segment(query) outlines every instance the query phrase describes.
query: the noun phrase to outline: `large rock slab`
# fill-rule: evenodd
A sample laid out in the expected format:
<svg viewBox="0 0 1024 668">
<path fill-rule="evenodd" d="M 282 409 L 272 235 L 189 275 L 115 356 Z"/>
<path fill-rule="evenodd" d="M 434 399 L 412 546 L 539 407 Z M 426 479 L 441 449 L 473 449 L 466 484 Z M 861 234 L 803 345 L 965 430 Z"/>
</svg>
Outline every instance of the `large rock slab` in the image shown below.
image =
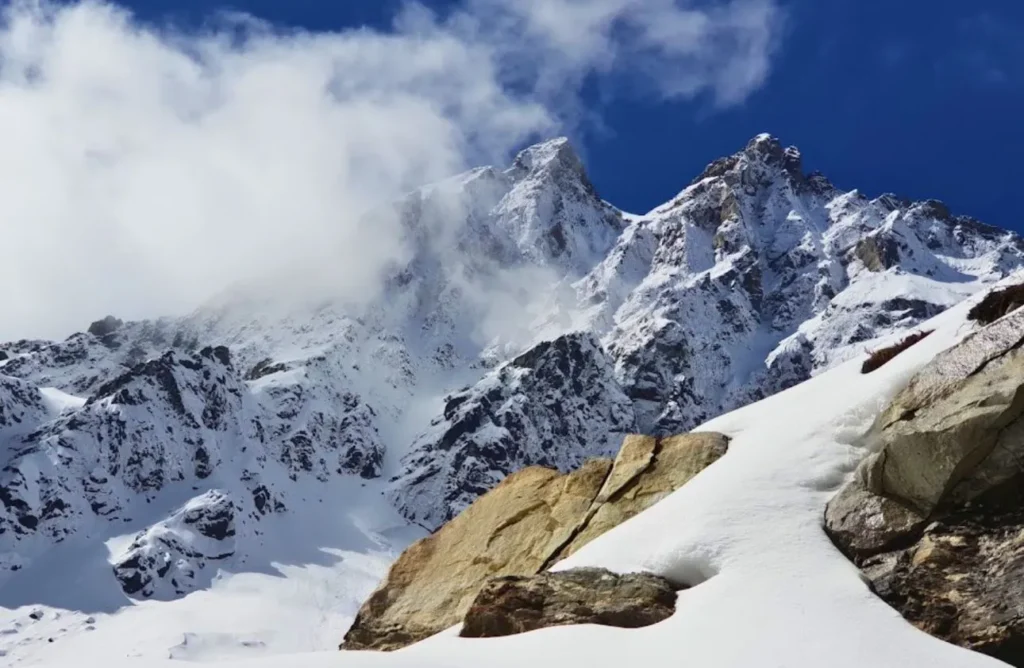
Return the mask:
<svg viewBox="0 0 1024 668">
<path fill-rule="evenodd" d="M 720 434 L 706 433 L 663 438 L 628 436 L 615 461 L 594 458 L 567 476 L 550 469 L 530 467 L 510 476 L 429 537 L 417 542 L 399 557 L 386 578 L 360 610 L 343 643 L 342 649 L 396 650 L 460 623 L 485 583 L 497 577 L 534 576 L 608 530 L 664 498 L 726 452 L 728 439 Z"/>
<path fill-rule="evenodd" d="M 830 501 L 825 514 L 825 528 L 837 546 L 863 570 L 875 592 L 918 628 L 955 644 L 989 654 L 1016 666 L 1024 666 L 1024 511 L 1024 347 L 1024 311 L 1016 311 L 1002 317 L 940 355 L 919 372 L 883 412 L 868 435 L 868 444 L 879 449 L 860 466 L 856 477 Z"/>
<path fill-rule="evenodd" d="M 670 617 L 675 612 L 676 588 L 664 578 L 650 574 L 640 573 L 618 575 L 604 569 L 585 568 L 528 576 L 508 576 L 492 579 L 480 591 L 466 615 L 460 636 L 476 638 L 506 636 L 549 627 L 576 624 L 593 624 L 626 628 L 637 628 L 652 625 Z"/>
<path fill-rule="evenodd" d="M 536 573 L 571 536 L 571 532 L 589 509 L 611 468 L 611 460 L 599 459 L 588 462 L 579 470 L 565 477 L 550 469 L 531 467 L 510 476 L 436 533 L 416 543 L 403 553 L 392 567 L 386 580 L 362 607 L 344 641 L 344 649 L 397 649 L 430 636 L 459 622 L 484 582 L 492 576 Z"/>
<path fill-rule="evenodd" d="M 705 468 L 725 454 L 728 440 L 718 433 L 695 433 L 686 435 L 657 438 L 646 436 L 627 436 L 616 459 L 612 471 L 601 490 L 584 524 L 553 561 L 566 558 L 599 536 L 652 506 L 682 486 Z"/>
<path fill-rule="evenodd" d="M 874 470 L 864 476 L 876 482 L 873 491 L 903 500 L 925 515 L 932 513 L 942 503 L 961 504 L 1008 479 L 1021 470 L 1018 460 L 1024 461 L 1024 443 L 1017 423 L 1024 414 L 1024 351 L 1019 348 L 1024 339 L 1024 311 L 1017 311 L 981 331 L 939 356 L 909 383 L 878 419 L 869 437 L 880 445 L 881 455 L 869 461 Z"/>
</svg>

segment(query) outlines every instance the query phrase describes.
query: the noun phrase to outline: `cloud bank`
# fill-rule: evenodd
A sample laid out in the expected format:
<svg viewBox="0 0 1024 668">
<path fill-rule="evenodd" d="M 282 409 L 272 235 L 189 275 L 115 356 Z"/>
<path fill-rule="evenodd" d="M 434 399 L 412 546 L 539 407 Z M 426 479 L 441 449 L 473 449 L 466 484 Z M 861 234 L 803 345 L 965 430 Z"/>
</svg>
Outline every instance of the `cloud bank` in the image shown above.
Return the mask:
<svg viewBox="0 0 1024 668">
<path fill-rule="evenodd" d="M 246 16 L 222 16 L 201 31 L 189 33 L 141 22 L 117 5 L 90 1 L 59 5 L 36 1 L 7 3 L 0 26 L 0 299 L 0 339 L 65 336 L 107 313 L 134 318 L 187 312 L 228 286 L 285 272 L 301 285 L 306 280 L 329 286 L 342 298 L 371 294 L 386 266 L 405 257 L 397 221 L 363 214 L 419 186 L 477 164 L 506 161 L 510 151 L 534 138 L 580 129 L 580 91 L 590 81 L 671 98 L 705 95 L 722 105 L 739 103 L 765 81 L 780 17 L 773 0 L 735 0 L 715 3 L 666 0 L 468 0 L 443 16 L 414 3 L 406 6 L 388 31 L 357 29 L 327 33 L 285 31 Z M 308 267 L 309 276 L 296 276 L 295 267 Z"/>
</svg>

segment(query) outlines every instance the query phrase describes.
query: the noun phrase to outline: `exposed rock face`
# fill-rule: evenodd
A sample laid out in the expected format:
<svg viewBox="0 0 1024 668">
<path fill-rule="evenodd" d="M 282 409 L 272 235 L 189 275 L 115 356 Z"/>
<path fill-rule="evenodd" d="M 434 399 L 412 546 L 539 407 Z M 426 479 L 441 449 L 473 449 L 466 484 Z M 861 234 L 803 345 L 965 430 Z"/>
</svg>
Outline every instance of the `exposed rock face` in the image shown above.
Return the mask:
<svg viewBox="0 0 1024 668">
<path fill-rule="evenodd" d="M 206 585 L 214 574 L 209 569 L 216 563 L 226 560 L 234 554 L 236 530 L 236 508 L 229 496 L 220 491 L 215 490 L 193 499 L 171 517 L 138 534 L 124 553 L 115 558 L 113 565 L 114 574 L 126 595 L 147 598 L 167 599 L 182 595 Z"/>
<path fill-rule="evenodd" d="M 897 500 L 868 491 L 862 481 L 857 480 L 844 487 L 830 502 L 827 508 L 827 527 L 832 538 L 849 553 L 864 558 L 907 546 L 915 541 L 928 521 L 911 508 Z"/>
<path fill-rule="evenodd" d="M 659 438 L 633 435 L 627 436 L 611 471 L 587 515 L 569 543 L 551 559 L 550 563 L 566 558 L 597 537 L 653 505 L 683 485 L 705 468 L 725 454 L 728 440 L 716 433 L 694 433 L 686 435 Z"/>
<path fill-rule="evenodd" d="M 881 455 L 871 460 L 872 470 L 869 477 L 877 487 L 872 491 L 903 499 L 924 515 L 930 515 L 942 502 L 958 506 L 1020 472 L 1019 462 L 1024 454 L 1024 434 L 1019 423 L 1024 411 L 1024 351 L 1018 348 L 1024 341 L 1024 311 L 1018 311 L 991 325 L 960 345 L 942 354 L 901 392 L 879 418 L 869 438 L 876 439 L 881 446 Z"/>
<path fill-rule="evenodd" d="M 670 617 L 675 610 L 676 596 L 675 587 L 665 579 L 651 574 L 629 574 L 620 576 L 603 569 L 586 568 L 524 576 L 505 576 L 492 579 L 484 585 L 466 614 L 460 636 L 476 638 L 506 636 L 548 627 L 575 624 L 593 624 L 626 628 L 636 628 L 652 625 Z"/>
<path fill-rule="evenodd" d="M 571 538 L 573 530 L 589 509 L 611 468 L 611 460 L 591 460 L 579 470 L 565 477 L 550 469 L 531 467 L 510 476 L 433 535 L 418 542 L 405 551 L 391 568 L 387 579 L 362 607 L 345 639 L 344 649 L 396 649 L 430 636 L 459 622 L 484 581 L 494 575 L 535 573 Z"/>
<path fill-rule="evenodd" d="M 973 307 L 969 314 L 969 318 L 984 325 L 991 324 L 1005 315 L 1024 306 L 1024 284 L 1022 284 L 991 291 L 977 304 Z"/>
<path fill-rule="evenodd" d="M 891 237 L 877 235 L 866 238 L 856 245 L 854 254 L 870 272 L 882 272 L 896 265 L 899 260 L 898 243 Z"/>
<path fill-rule="evenodd" d="M 66 396 L 46 400 L 41 391 L 22 380 L 0 376 L 0 438 L 4 438 L 0 476 L 0 578 L 23 568 L 51 544 L 72 537 L 104 536 L 104 524 L 129 522 L 151 512 L 145 505 L 169 487 L 190 485 L 196 491 L 213 480 L 231 486 L 232 502 L 199 496 L 196 507 L 217 514 L 229 506 L 231 513 L 256 518 L 285 509 L 280 479 L 310 475 L 321 479 L 340 474 L 378 476 L 384 448 L 377 434 L 372 410 L 354 396 L 323 383 L 310 392 L 299 376 L 263 379 L 253 388 L 240 379 L 228 348 L 219 346 L 188 353 L 172 351 L 135 366 L 102 384 L 85 401 Z M 205 561 L 222 560 L 234 552 L 222 546 L 196 547 L 191 540 L 193 510 L 179 511 L 142 533 L 114 567 L 128 594 L 147 596 L 184 593 L 204 581 L 196 575 Z M 165 579 L 168 586 L 157 586 L 156 579 Z"/>
<path fill-rule="evenodd" d="M 877 593 L 919 628 L 948 641 L 992 655 L 1016 666 L 1024 666 L 1024 539 L 1024 380 L 1024 311 L 1014 311 L 941 354 L 913 378 L 877 420 L 867 438 L 882 449 L 862 464 L 855 479 L 827 505 L 825 525 L 834 542 L 865 571 Z"/>
<path fill-rule="evenodd" d="M 728 439 L 720 434 L 703 433 L 665 438 L 628 436 L 615 462 L 605 459 L 591 459 L 575 472 L 565 475 L 549 469 L 530 467 L 509 476 L 438 531 L 407 549 L 392 567 L 387 578 L 362 607 L 345 639 L 343 649 L 398 649 L 459 623 L 483 585 L 492 577 L 535 574 L 582 547 L 587 542 L 657 502 L 725 454 Z"/>
<path fill-rule="evenodd" d="M 392 499 L 405 516 L 432 530 L 449 520 L 510 473 L 534 465 L 567 471 L 577 467 L 588 458 L 613 455 L 623 436 L 636 428 L 632 403 L 614 379 L 613 367 L 596 340 L 586 334 L 571 334 L 538 345 L 495 370 L 476 386 L 448 397 L 443 417 L 436 421 L 403 462 L 403 470 L 392 483 Z"/>
<path fill-rule="evenodd" d="M 953 214 L 938 202 L 909 202 L 888 195 L 871 200 L 856 191 L 842 193 L 819 174 L 803 174 L 800 151 L 761 134 L 735 155 L 716 161 L 671 201 L 642 216 L 626 216 L 620 227 L 602 209 L 570 149 L 559 141 L 525 152 L 509 172 L 475 172 L 462 184 L 469 192 L 486 192 L 485 183 L 504 183 L 530 171 L 534 174 L 507 191 L 499 187 L 502 204 L 479 212 L 478 246 L 498 249 L 505 263 L 524 253 L 566 277 L 559 286 L 572 293 L 557 302 L 576 305 L 570 327 L 593 342 L 578 349 L 583 357 L 570 366 L 551 364 L 545 369 L 546 391 L 525 387 L 512 365 L 459 393 L 429 431 L 414 442 L 391 495 L 405 516 L 433 529 L 516 468 L 535 464 L 569 470 L 585 456 L 604 456 L 592 434 L 611 431 L 611 415 L 632 415 L 633 431 L 662 435 L 687 432 L 709 419 L 792 386 L 863 351 L 869 342 L 913 327 L 1008 274 L 1024 262 L 1024 243 L 1016 236 Z M 577 407 L 578 393 L 560 391 L 586 374 L 591 417 L 578 424 L 557 414 L 557 405 Z M 540 181 L 557 182 L 568 197 L 551 197 Z M 545 338 L 558 338 L 543 327 L 561 318 L 554 314 L 535 322 Z M 560 220 L 556 225 L 541 224 L 548 201 Z M 512 344 L 507 356 L 495 355 L 497 367 L 522 350 Z M 439 321 L 449 326 L 453 318 L 432 317 L 429 333 Z M 556 447 L 539 446 L 557 432 Z M 492 228 L 497 239 L 488 243 L 482 235 Z"/>
<path fill-rule="evenodd" d="M 867 573 L 877 572 L 873 580 L 876 591 L 918 628 L 948 641 L 998 658 L 1014 666 L 1024 666 L 1024 496 L 1024 480 L 1019 479 L 999 489 L 990 502 L 977 503 L 931 524 L 911 548 L 886 557 L 868 561 L 863 565 Z"/>
</svg>

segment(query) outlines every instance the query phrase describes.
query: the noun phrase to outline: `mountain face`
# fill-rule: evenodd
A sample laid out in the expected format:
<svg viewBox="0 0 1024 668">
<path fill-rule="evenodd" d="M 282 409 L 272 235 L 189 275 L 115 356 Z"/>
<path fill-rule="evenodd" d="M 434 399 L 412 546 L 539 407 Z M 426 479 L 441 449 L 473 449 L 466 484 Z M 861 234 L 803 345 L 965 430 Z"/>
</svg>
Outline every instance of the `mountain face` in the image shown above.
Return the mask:
<svg viewBox="0 0 1024 668">
<path fill-rule="evenodd" d="M 643 216 L 626 215 L 601 200 L 568 142 L 556 140 L 525 149 L 507 169 L 480 168 L 419 190 L 375 215 L 397 215 L 404 231 L 405 261 L 389 270 L 379 297 L 359 309 L 331 302 L 262 308 L 242 299 L 220 301 L 183 318 L 127 323 L 109 317 L 62 342 L 22 341 L 0 345 L 0 585 L 63 541 L 106 539 L 132 525 L 134 533 L 109 558 L 116 581 L 131 596 L 168 598 L 206 585 L 218 567 L 240 559 L 268 513 L 289 513 L 289 499 L 307 486 L 347 479 L 380 479 L 387 497 L 410 520 L 433 530 L 513 471 L 536 463 L 567 471 L 587 458 L 613 453 L 625 431 L 664 434 L 685 431 L 723 412 L 778 392 L 861 352 L 875 339 L 918 324 L 1024 264 L 1024 243 L 1015 235 L 951 213 L 941 204 L 841 191 L 819 174 L 804 174 L 800 153 L 763 134 L 733 156 L 716 161 L 672 200 Z"/>
<path fill-rule="evenodd" d="M 224 547 L 211 545 L 226 538 L 229 530 L 201 528 L 228 523 L 233 537 L 237 514 L 257 522 L 264 514 L 285 511 L 289 484 L 308 478 L 324 480 L 336 475 L 379 476 L 384 448 L 373 425 L 374 412 L 354 395 L 338 391 L 322 377 L 310 383 L 315 367 L 307 369 L 305 379 L 296 372 L 279 374 L 273 379 L 246 382 L 234 367 L 228 347 L 217 346 L 191 353 L 172 350 L 125 370 L 97 388 L 83 401 L 54 390 L 42 391 L 21 380 L 3 376 L 2 392 L 5 420 L 4 465 L 0 479 L 0 552 L 5 570 L 18 571 L 58 541 L 104 536 L 103 524 L 136 522 L 147 515 L 152 502 L 206 488 L 179 511 L 139 533 L 125 555 L 114 558 L 115 571 L 126 593 L 150 596 L 161 589 L 160 578 L 177 594 L 186 593 L 207 560 L 226 555 Z M 206 546 L 182 533 L 195 530 L 208 539 Z"/>
<path fill-rule="evenodd" d="M 573 327 L 599 342 L 586 348 L 591 363 L 545 365 L 532 373 L 531 384 L 522 383 L 514 359 L 486 378 L 449 397 L 450 407 L 415 444 L 392 484 L 391 497 L 408 517 L 435 529 L 482 492 L 480 479 L 492 483 L 527 464 L 542 464 L 568 471 L 575 459 L 558 445 L 544 445 L 540 453 L 529 455 L 531 447 L 543 442 L 536 426 L 558 435 L 560 445 L 586 434 L 569 410 L 564 418 L 549 407 L 577 405 L 581 394 L 571 375 L 585 365 L 610 369 L 585 385 L 615 399 L 602 404 L 611 409 L 624 394 L 633 410 L 617 412 L 623 420 L 596 419 L 601 433 L 620 427 L 661 435 L 687 431 L 713 417 L 792 386 L 862 351 L 870 341 L 921 323 L 1010 272 L 1024 261 L 1024 244 L 1018 236 L 951 213 L 940 202 L 913 203 L 887 195 L 871 201 L 855 191 L 843 193 L 818 174 L 803 174 L 800 153 L 762 134 L 738 154 L 716 162 L 670 202 L 641 217 L 633 217 L 603 259 L 573 283 L 576 310 Z M 590 456 L 604 454 L 601 436 L 588 436 L 571 450 Z M 542 342 L 524 356 L 543 357 L 550 344 Z M 565 388 L 553 397 L 549 387 Z"/>
<path fill-rule="evenodd" d="M 588 458 L 614 455 L 624 435 L 636 429 L 635 406 L 616 381 L 612 362 L 592 336 L 577 332 L 537 345 L 489 374 L 474 387 L 448 397 L 442 415 L 432 422 L 430 429 L 414 443 L 401 476 L 392 484 L 391 499 L 404 516 L 433 529 L 449 520 L 511 473 L 533 464 L 553 468 L 577 468 Z"/>
</svg>

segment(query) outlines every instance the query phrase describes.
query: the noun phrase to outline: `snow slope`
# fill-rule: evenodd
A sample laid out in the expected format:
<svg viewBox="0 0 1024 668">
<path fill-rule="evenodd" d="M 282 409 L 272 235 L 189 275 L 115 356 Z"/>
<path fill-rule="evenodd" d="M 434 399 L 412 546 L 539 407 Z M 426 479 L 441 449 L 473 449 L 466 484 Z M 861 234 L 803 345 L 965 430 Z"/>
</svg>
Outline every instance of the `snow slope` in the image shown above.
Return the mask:
<svg viewBox="0 0 1024 668">
<path fill-rule="evenodd" d="M 355 612 L 403 548 L 424 533 L 410 526 L 382 500 L 379 482 L 359 482 L 357 478 L 306 485 L 303 498 L 292 498 L 290 514 L 274 514 L 259 522 L 259 535 L 246 536 L 245 561 L 234 560 L 207 574 L 209 586 L 174 600 L 130 601 L 116 588 L 108 560 L 125 549 L 135 536 L 130 530 L 93 545 L 82 542 L 63 544 L 22 579 L 15 580 L 4 589 L 0 618 L 0 665 L 26 666 L 65 661 L 68 656 L 103 663 L 130 658 L 143 665 L 150 660 L 200 661 L 306 652 L 337 647 L 340 630 L 350 625 Z"/>
<path fill-rule="evenodd" d="M 602 566 L 619 572 L 650 571 L 694 586 L 680 593 L 676 614 L 664 622 L 647 628 L 559 627 L 498 639 L 459 639 L 454 628 L 398 653 L 385 655 L 327 652 L 215 665 L 252 667 L 287 664 L 303 668 L 326 666 L 386 666 L 396 668 L 548 665 L 554 661 L 569 667 L 633 665 L 723 668 L 822 668 L 905 667 L 967 668 L 1003 665 L 998 661 L 939 641 L 913 628 L 869 591 L 858 570 L 835 549 L 821 527 L 824 506 L 866 453 L 857 442 L 889 399 L 928 361 L 974 329 L 966 318 L 972 299 L 925 323 L 936 332 L 873 374 L 862 375 L 858 358 L 788 390 L 700 426 L 732 436 L 728 454 L 667 499 L 594 541 L 555 568 Z M 72 644 L 63 652 L 54 652 L 46 666 L 84 665 Z M 174 665 L 155 660 L 124 663 L 130 667 Z M 191 658 L 219 659 L 217 651 L 208 649 Z"/>
</svg>

